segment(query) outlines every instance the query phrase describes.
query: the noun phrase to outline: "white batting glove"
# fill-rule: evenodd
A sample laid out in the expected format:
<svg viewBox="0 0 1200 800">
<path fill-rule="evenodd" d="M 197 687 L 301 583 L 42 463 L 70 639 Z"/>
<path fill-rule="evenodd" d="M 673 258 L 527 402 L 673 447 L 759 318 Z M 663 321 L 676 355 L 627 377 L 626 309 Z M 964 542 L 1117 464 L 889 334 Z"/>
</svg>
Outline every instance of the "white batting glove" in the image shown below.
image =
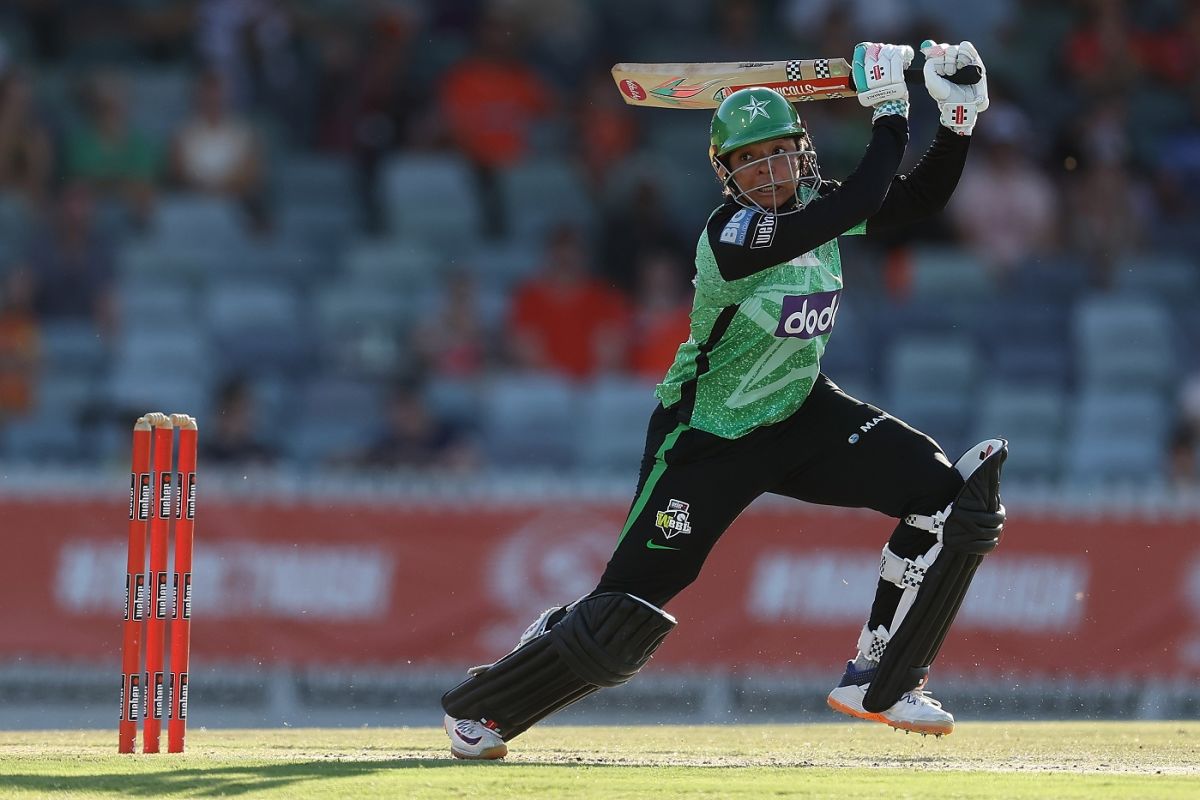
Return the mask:
<svg viewBox="0 0 1200 800">
<path fill-rule="evenodd" d="M 909 95 L 903 71 L 913 62 L 914 50 L 910 46 L 867 42 L 857 44 L 854 53 L 852 69 L 858 99 L 861 105 L 875 109 L 872 120 L 886 114 L 898 114 L 907 117 Z"/>
<path fill-rule="evenodd" d="M 989 105 L 986 69 L 972 42 L 964 41 L 957 45 L 935 43 L 926 39 L 921 46 L 921 51 L 926 57 L 923 73 L 926 87 L 931 97 L 938 103 L 941 124 L 961 135 L 971 135 L 979 112 L 985 111 Z M 973 85 L 959 85 L 947 80 L 945 76 L 952 76 L 961 68 L 969 65 L 977 66 L 981 73 L 981 80 Z"/>
</svg>

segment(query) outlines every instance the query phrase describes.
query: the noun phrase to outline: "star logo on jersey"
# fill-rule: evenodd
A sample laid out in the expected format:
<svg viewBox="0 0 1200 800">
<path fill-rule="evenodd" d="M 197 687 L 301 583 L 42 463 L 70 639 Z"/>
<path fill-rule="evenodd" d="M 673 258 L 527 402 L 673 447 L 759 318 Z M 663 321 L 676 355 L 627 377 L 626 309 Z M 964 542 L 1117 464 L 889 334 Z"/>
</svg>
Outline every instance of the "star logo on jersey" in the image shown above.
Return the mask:
<svg viewBox="0 0 1200 800">
<path fill-rule="evenodd" d="M 766 110 L 767 104 L 766 100 L 756 98 L 751 96 L 748 104 L 738 109 L 749 112 L 750 116 L 748 121 L 753 121 L 757 116 L 761 115 L 766 119 L 770 119 L 768 112 Z"/>
</svg>

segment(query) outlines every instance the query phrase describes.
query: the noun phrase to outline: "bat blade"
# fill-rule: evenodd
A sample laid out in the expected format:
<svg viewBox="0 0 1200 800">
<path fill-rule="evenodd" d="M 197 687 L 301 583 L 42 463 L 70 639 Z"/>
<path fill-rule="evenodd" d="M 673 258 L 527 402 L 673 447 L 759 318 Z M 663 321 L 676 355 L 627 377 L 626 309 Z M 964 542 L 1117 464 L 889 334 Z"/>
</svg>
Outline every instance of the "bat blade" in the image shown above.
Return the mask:
<svg viewBox="0 0 1200 800">
<path fill-rule="evenodd" d="M 634 106 L 669 108 L 716 108 L 728 94 L 748 86 L 765 86 L 775 89 L 793 102 L 832 99 L 855 96 L 850 64 L 844 58 L 760 62 L 727 62 L 663 64 L 621 63 L 612 67 L 612 75 L 626 103 Z"/>
<path fill-rule="evenodd" d="M 620 63 L 612 67 L 612 75 L 626 103 L 634 106 L 669 108 L 716 108 L 729 93 L 751 86 L 765 86 L 776 90 L 793 102 L 824 100 L 857 96 L 850 65 L 845 58 L 755 62 L 667 63 L 662 64 Z M 983 77 L 979 66 L 970 65 L 959 69 L 955 75 L 946 77 L 950 82 L 966 85 L 977 83 Z M 905 71 L 906 81 L 916 84 L 924 82 L 921 68 L 910 68 Z"/>
</svg>

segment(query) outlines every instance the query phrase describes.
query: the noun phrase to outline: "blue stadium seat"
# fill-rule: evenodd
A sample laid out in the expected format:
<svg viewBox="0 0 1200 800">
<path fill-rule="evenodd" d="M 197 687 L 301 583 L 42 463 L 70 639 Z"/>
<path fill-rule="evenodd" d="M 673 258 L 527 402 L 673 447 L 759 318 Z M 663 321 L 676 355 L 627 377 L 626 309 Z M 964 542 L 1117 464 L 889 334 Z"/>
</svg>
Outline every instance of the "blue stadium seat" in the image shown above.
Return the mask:
<svg viewBox="0 0 1200 800">
<path fill-rule="evenodd" d="M 304 242 L 280 235 L 265 241 L 254 240 L 238 255 L 242 263 L 241 273 L 252 278 L 259 277 L 283 280 L 300 285 L 333 273 L 336 266 L 335 260 L 318 248 L 307 246 Z"/>
<path fill-rule="evenodd" d="M 978 358 L 974 344 L 960 336 L 946 335 L 940 337 L 916 336 L 902 337 L 891 347 L 887 365 L 887 383 L 890 392 L 908 392 L 913 394 L 960 395 L 969 392 L 974 383 L 978 369 Z"/>
<path fill-rule="evenodd" d="M 1176 372 L 1173 326 L 1170 314 L 1160 301 L 1131 295 L 1114 294 L 1088 297 L 1077 302 L 1072 322 L 1080 376 L 1083 383 L 1120 387 L 1135 383 L 1160 388 L 1174 380 Z"/>
<path fill-rule="evenodd" d="M 110 355 L 110 342 L 103 338 L 100 331 L 90 322 L 71 320 L 50 320 L 43 324 L 40 333 L 43 363 L 47 370 L 96 375 L 107 368 Z"/>
<path fill-rule="evenodd" d="M 177 247 L 204 247 L 238 245 L 244 244 L 246 235 L 241 212 L 235 204 L 230 201 L 210 196 L 179 194 L 170 194 L 159 198 L 153 222 L 155 236 L 161 241 Z"/>
<path fill-rule="evenodd" d="M 379 329 L 395 332 L 406 329 L 411 323 L 417 298 L 392 284 L 380 284 L 367 281 L 335 281 L 315 294 L 314 301 L 315 320 L 320 330 L 333 334 Z"/>
<path fill-rule="evenodd" d="M 911 255 L 911 289 L 914 297 L 949 300 L 986 298 L 994 294 L 995 290 L 992 278 L 985 264 L 974 254 L 962 247 L 919 246 L 913 249 Z"/>
<path fill-rule="evenodd" d="M 221 280 L 212 282 L 207 288 L 203 298 L 204 319 L 217 331 L 246 326 L 265 327 L 298 330 L 302 324 L 300 299 L 297 292 L 288 282 L 258 278 L 251 280 Z"/>
<path fill-rule="evenodd" d="M 979 416 L 974 425 L 972 439 L 976 441 L 997 436 L 1008 439 L 1011 445 L 1009 458 L 1005 466 L 1005 476 L 1021 479 L 1057 480 L 1065 457 L 1064 428 L 1067 412 L 1067 396 L 1058 384 L 1022 384 L 992 383 L 983 390 L 978 407 Z"/>
<path fill-rule="evenodd" d="M 318 250 L 327 258 L 333 255 L 359 232 L 360 225 L 359 212 L 356 205 L 314 203 L 306 201 L 299 202 L 281 200 L 276 212 L 275 224 L 279 237 L 286 241 L 296 242 Z"/>
<path fill-rule="evenodd" d="M 291 154 L 283 157 L 273 166 L 271 178 L 272 189 L 275 196 L 285 202 L 310 202 L 314 204 L 355 206 L 356 201 L 356 180 L 353 165 L 347 157 L 304 154 Z"/>
<path fill-rule="evenodd" d="M 658 401 L 654 394 L 654 383 L 620 378 L 600 378 L 583 387 L 580 392 L 575 461 L 579 467 L 596 470 L 603 470 L 633 474 L 637 472 L 644 447 L 648 422 Z"/>
<path fill-rule="evenodd" d="M 1161 477 L 1164 465 L 1164 440 L 1168 418 L 1168 406 L 1163 397 L 1157 393 L 1144 391 L 1126 391 L 1118 393 L 1102 387 L 1088 387 L 1083 390 L 1076 406 L 1072 408 L 1065 479 L 1082 484 L 1098 481 L 1125 481 L 1139 483 L 1151 482 Z"/>
<path fill-rule="evenodd" d="M 1149 252 L 1142 252 L 1119 261 L 1114 272 L 1115 287 L 1123 294 L 1145 293 L 1174 304 L 1195 303 L 1200 294 L 1200 267 L 1192 260 L 1179 256 Z"/>
<path fill-rule="evenodd" d="M 507 290 L 531 276 L 538 270 L 543 258 L 540 242 L 533 243 L 513 238 L 509 238 L 502 241 L 481 246 L 465 256 L 461 261 L 464 266 L 478 276 L 482 284 L 492 287 Z"/>
<path fill-rule="evenodd" d="M 234 243 L 213 243 L 207 246 L 202 243 L 179 244 L 154 235 L 130 241 L 122 246 L 117 254 L 118 274 L 130 280 L 150 280 L 165 279 L 175 281 L 196 281 L 235 269 L 240 263 L 238 258 L 239 246 Z"/>
<path fill-rule="evenodd" d="M 198 304 L 196 294 L 182 281 L 158 278 L 153 280 L 136 280 L 126 279 L 120 282 L 116 290 L 116 297 L 120 318 L 124 324 L 153 325 L 169 326 L 179 321 L 191 319 L 196 313 Z"/>
<path fill-rule="evenodd" d="M 38 377 L 35 392 L 35 402 L 39 413 L 58 415 L 71 420 L 76 420 L 83 411 L 98 400 L 99 381 L 94 376 L 74 371 L 60 371 L 42 370 Z"/>
<path fill-rule="evenodd" d="M 356 457 L 369 447 L 381 417 L 382 401 L 378 387 L 371 383 L 318 375 L 302 387 L 296 405 L 296 418 L 282 442 L 288 454 L 302 466 L 315 466 L 325 462 Z"/>
<path fill-rule="evenodd" d="M 207 376 L 207 371 L 190 370 L 185 363 L 180 368 L 154 372 L 146 369 L 139 363 L 126 361 L 116 366 L 106 379 L 104 389 L 105 406 L 116 412 L 135 415 L 151 411 L 190 413 L 201 421 L 207 416 L 212 400 L 212 386 Z"/>
<path fill-rule="evenodd" d="M 86 461 L 88 455 L 84 451 L 79 425 L 75 419 L 52 410 L 40 410 L 32 415 L 9 420 L 0 429 L 0 452 L 6 460 L 61 463 Z"/>
<path fill-rule="evenodd" d="M 510 238 L 534 242 L 542 241 L 547 230 L 559 223 L 567 223 L 587 231 L 595 221 L 596 212 L 592 205 L 588 187 L 576 168 L 566 160 L 540 159 L 519 164 L 500 173 L 499 180 L 501 196 L 507 216 L 507 233 Z"/>
<path fill-rule="evenodd" d="M 483 228 L 483 213 L 479 199 L 477 182 L 469 164 L 462 157 L 451 155 L 417 154 L 401 154 L 388 161 L 382 169 L 382 192 L 393 234 L 407 242 L 419 242 L 460 252 L 468 249 L 479 241 Z"/>
<path fill-rule="evenodd" d="M 575 454 L 574 438 L 577 428 L 573 415 L 576 392 L 567 381 L 548 375 L 509 375 L 490 380 L 484 389 L 482 415 L 484 448 L 491 463 L 503 467 L 522 467 L 561 468 L 570 466 Z"/>
<path fill-rule="evenodd" d="M 414 292 L 428 288 L 436 283 L 441 265 L 437 252 L 422 243 L 404 241 L 396 239 L 364 239 L 353 242 L 345 252 L 343 258 L 346 273 L 350 279 L 380 285 L 388 285 Z"/>
</svg>

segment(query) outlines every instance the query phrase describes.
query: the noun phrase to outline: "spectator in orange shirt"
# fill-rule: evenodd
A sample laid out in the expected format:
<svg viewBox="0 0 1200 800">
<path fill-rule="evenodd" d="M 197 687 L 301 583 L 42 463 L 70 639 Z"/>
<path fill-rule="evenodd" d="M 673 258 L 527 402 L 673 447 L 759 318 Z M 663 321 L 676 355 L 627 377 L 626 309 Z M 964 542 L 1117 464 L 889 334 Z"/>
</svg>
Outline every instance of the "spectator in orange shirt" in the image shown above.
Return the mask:
<svg viewBox="0 0 1200 800">
<path fill-rule="evenodd" d="M 525 154 L 532 125 L 552 110 L 551 90 L 530 67 L 517 59 L 519 43 L 515 22 L 497 11 L 481 18 L 477 33 L 476 51 L 450 68 L 443 78 L 438 91 L 442 112 L 454 142 L 475 164 L 489 172 L 518 162 Z"/>
<path fill-rule="evenodd" d="M 500 12 L 493 11 L 483 16 L 476 30 L 476 51 L 448 69 L 438 87 L 441 116 L 455 145 L 476 167 L 482 191 L 481 196 L 490 237 L 501 236 L 506 228 L 506 209 L 499 195 L 495 179 L 497 171 L 517 163 L 525 156 L 534 123 L 549 113 L 552 107 L 551 90 L 531 67 L 517 59 L 519 37 L 514 20 Z"/>
<path fill-rule="evenodd" d="M 515 295 L 510 320 L 510 351 L 516 363 L 526 368 L 554 372 L 573 379 L 584 379 L 601 372 L 618 370 L 624 367 L 629 317 L 628 305 L 623 295 L 590 275 L 586 245 L 580 232 L 571 226 L 561 226 L 549 234 L 543 263 L 538 274 L 519 287 Z"/>
<path fill-rule="evenodd" d="M 661 250 L 646 255 L 638 264 L 637 287 L 633 312 L 633 333 L 630 351 L 630 370 L 639 377 L 657 381 L 662 379 L 674 361 L 680 344 L 689 338 L 691 305 L 687 283 L 680 278 L 684 270 L 678 257 L 672 252 Z"/>
</svg>

